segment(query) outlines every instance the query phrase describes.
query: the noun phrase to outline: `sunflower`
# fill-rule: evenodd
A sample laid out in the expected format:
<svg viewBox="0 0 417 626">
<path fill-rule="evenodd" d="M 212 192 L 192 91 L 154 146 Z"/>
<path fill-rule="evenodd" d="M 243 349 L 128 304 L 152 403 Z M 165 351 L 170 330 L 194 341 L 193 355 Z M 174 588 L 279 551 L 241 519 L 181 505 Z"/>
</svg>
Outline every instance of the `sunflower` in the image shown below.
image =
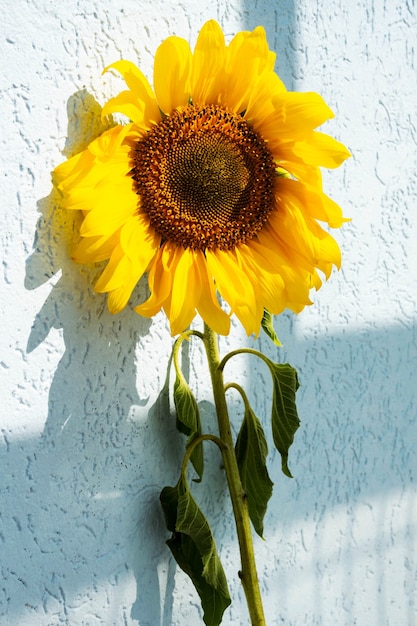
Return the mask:
<svg viewBox="0 0 417 626">
<path fill-rule="evenodd" d="M 231 315 L 236 315 L 249 335 L 258 333 L 265 308 L 274 315 L 288 308 L 297 313 L 310 303 L 310 290 L 321 286 L 321 275 L 328 278 L 333 266 L 340 267 L 341 255 L 336 241 L 318 222 L 339 228 L 345 220 L 339 206 L 323 193 L 319 167 L 337 167 L 350 155 L 345 146 L 315 129 L 334 115 L 319 94 L 288 92 L 274 70 L 275 54 L 269 50 L 263 27 L 237 34 L 227 46 L 220 26 L 213 20 L 202 26 L 193 53 L 184 38 L 168 37 L 157 49 L 154 62 L 154 90 L 134 63 L 120 60 L 105 68 L 116 70 L 123 78 L 128 88 L 107 102 L 102 111 L 103 120 L 115 112 L 128 117 L 129 123 L 116 125 L 89 144 L 88 148 L 54 169 L 54 181 L 61 193 L 64 208 L 82 211 L 81 240 L 72 257 L 79 263 L 108 262 L 94 287 L 97 292 L 108 292 L 108 309 L 115 314 L 125 307 L 137 282 L 147 272 L 150 297 L 134 309 L 147 318 L 164 309 L 174 336 L 189 327 L 197 312 L 215 332 L 228 335 Z"/>
</svg>

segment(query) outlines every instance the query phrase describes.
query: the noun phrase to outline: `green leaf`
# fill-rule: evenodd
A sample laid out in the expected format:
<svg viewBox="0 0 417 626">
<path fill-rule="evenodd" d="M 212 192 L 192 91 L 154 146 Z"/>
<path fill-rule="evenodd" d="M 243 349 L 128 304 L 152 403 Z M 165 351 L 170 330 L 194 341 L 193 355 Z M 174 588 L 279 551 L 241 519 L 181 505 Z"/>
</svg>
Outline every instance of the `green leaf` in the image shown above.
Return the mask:
<svg viewBox="0 0 417 626">
<path fill-rule="evenodd" d="M 204 623 L 208 626 L 217 626 L 221 623 L 223 614 L 231 602 L 226 579 L 222 565 L 218 556 L 214 539 L 209 524 L 193 498 L 190 492 L 185 479 L 181 478 L 176 487 L 166 487 L 162 490 L 160 498 L 164 513 L 167 527 L 173 534 L 167 543 L 177 563 L 190 577 L 200 597 L 204 614 Z"/>
<path fill-rule="evenodd" d="M 295 397 L 296 392 L 299 387 L 298 377 L 295 369 L 288 364 L 276 364 L 270 361 L 268 365 L 272 375 L 273 383 L 272 422 L 272 428 L 274 443 L 281 455 L 282 463 L 282 470 L 288 477 L 292 477 L 288 467 L 288 452 L 300 423 L 297 412 Z"/>
<path fill-rule="evenodd" d="M 268 502 L 272 494 L 273 483 L 270 479 L 266 466 L 266 460 L 268 449 L 264 432 L 260 422 L 249 405 L 245 401 L 245 414 L 235 447 L 239 471 L 243 487 L 247 495 L 250 518 L 255 529 L 259 536 L 263 537 L 263 521 L 266 511 Z"/>
<path fill-rule="evenodd" d="M 262 328 L 267 335 L 277 347 L 282 347 L 282 344 L 276 334 L 275 330 L 273 326 L 273 317 L 271 313 L 265 308 L 264 311 L 262 322 L 261 321 Z"/>
<path fill-rule="evenodd" d="M 187 442 L 187 447 L 192 443 L 195 438 L 201 435 L 201 421 L 197 402 L 190 388 L 181 373 L 177 371 L 174 386 L 174 401 L 176 412 L 176 423 L 179 431 L 189 436 Z M 191 461 L 201 481 L 203 473 L 204 467 L 203 444 L 201 443 L 194 448 L 191 457 Z"/>
<path fill-rule="evenodd" d="M 176 412 L 177 423 L 177 427 L 179 431 L 187 435 L 192 435 L 197 432 L 198 428 L 199 414 L 198 406 L 190 388 L 182 375 L 177 373 L 174 385 L 174 389 L 173 393 Z"/>
</svg>

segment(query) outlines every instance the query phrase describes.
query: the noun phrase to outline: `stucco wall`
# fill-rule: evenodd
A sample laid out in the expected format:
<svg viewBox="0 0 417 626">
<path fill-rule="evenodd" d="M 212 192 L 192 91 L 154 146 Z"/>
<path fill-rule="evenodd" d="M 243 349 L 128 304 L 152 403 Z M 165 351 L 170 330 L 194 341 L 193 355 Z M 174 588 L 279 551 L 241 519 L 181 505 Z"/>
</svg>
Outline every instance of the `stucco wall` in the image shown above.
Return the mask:
<svg viewBox="0 0 417 626">
<path fill-rule="evenodd" d="M 417 625 L 416 568 L 417 318 L 416 55 L 417 12 L 414 0 L 345 2 L 340 0 L 217 1 L 210 3 L 130 0 L 1 1 L 1 23 L 1 218 L 2 264 L 0 356 L 1 395 L 0 552 L 0 623 L 16 626 L 99 625 L 181 626 L 199 623 L 199 601 L 194 589 L 170 558 L 158 496 L 161 486 L 175 482 L 183 443 L 158 397 L 165 380 L 171 341 L 164 317 L 144 321 L 129 309 L 114 318 L 107 311 L 104 297 L 92 294 L 91 284 L 98 270 L 82 268 L 70 262 L 71 222 L 54 212 L 49 173 L 74 146 L 67 143 L 95 130 L 93 96 L 100 104 L 121 85 L 114 79 L 100 77 L 102 68 L 119 57 L 137 61 L 151 79 L 154 47 L 169 34 L 183 35 L 193 43 L 201 23 L 214 16 L 228 35 L 263 23 L 271 46 L 278 54 L 277 69 L 289 88 L 319 91 L 338 115 L 325 129 L 348 145 L 355 156 L 341 169 L 325 176 L 326 189 L 354 220 L 336 235 L 344 254 L 344 267 L 315 297 L 315 305 L 297 317 L 286 313 L 275 322 L 284 347 L 278 356 L 297 367 L 300 375 L 299 410 L 302 423 L 290 455 L 294 480 L 285 479 L 270 445 L 271 474 L 276 486 L 266 521 L 265 542 L 254 539 L 268 625 Z M 233 604 L 224 617 L 224 625 L 247 624 L 245 603 L 237 576 L 238 554 L 230 508 L 217 455 L 209 458 L 206 480 L 194 489 L 211 522 L 230 582 Z M 269 412 L 270 389 L 265 371 L 243 358 L 232 374 L 247 385 L 259 414 Z M 198 348 L 182 354 L 207 421 L 211 414 L 211 397 Z M 255 345 L 276 358 L 268 341 L 247 339 L 237 325 L 221 348 Z"/>
</svg>

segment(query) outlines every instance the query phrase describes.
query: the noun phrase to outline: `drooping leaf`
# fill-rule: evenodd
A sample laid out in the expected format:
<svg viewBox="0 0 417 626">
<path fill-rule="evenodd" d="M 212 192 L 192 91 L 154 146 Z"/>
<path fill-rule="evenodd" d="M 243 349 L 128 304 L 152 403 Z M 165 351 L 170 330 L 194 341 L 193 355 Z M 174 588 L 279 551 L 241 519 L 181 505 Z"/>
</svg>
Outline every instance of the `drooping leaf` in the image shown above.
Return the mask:
<svg viewBox="0 0 417 626">
<path fill-rule="evenodd" d="M 273 317 L 271 313 L 265 308 L 261 324 L 264 331 L 276 346 L 281 347 L 283 346 L 279 339 L 275 331 L 273 324 Z"/>
<path fill-rule="evenodd" d="M 188 436 L 187 447 L 201 434 L 201 421 L 197 402 L 190 388 L 181 373 L 177 371 L 174 385 L 174 389 L 173 393 L 176 412 L 176 422 L 178 430 Z M 194 449 L 191 456 L 191 461 L 201 481 L 204 468 L 203 443 L 199 443 Z"/>
<path fill-rule="evenodd" d="M 247 495 L 250 518 L 257 534 L 263 537 L 263 521 L 266 511 L 268 502 L 272 494 L 273 483 L 270 479 L 266 466 L 266 459 L 268 451 L 265 435 L 260 422 L 249 405 L 245 402 L 245 413 L 241 428 L 235 445 L 236 454 L 242 485 Z"/>
<path fill-rule="evenodd" d="M 183 477 L 175 487 L 166 487 L 162 490 L 160 498 L 164 513 L 167 527 L 173 534 L 167 543 L 178 564 L 190 577 L 200 597 L 204 615 L 204 623 L 208 626 L 219 626 L 224 612 L 231 602 L 226 579 L 222 565 L 218 556 L 214 539 L 209 524 L 193 498 Z"/>
<path fill-rule="evenodd" d="M 290 447 L 293 442 L 295 433 L 300 424 L 297 412 L 295 397 L 299 384 L 296 370 L 288 364 L 277 364 L 270 361 L 268 365 L 272 375 L 273 383 L 272 422 L 272 428 L 274 443 L 281 455 L 283 473 L 292 478 L 292 476 L 288 467 L 288 452 Z"/>
<path fill-rule="evenodd" d="M 199 419 L 199 412 L 197 403 L 190 388 L 182 375 L 177 372 L 174 384 L 173 396 L 176 411 L 177 427 L 179 431 L 189 436 L 197 432 L 197 428 Z"/>
</svg>

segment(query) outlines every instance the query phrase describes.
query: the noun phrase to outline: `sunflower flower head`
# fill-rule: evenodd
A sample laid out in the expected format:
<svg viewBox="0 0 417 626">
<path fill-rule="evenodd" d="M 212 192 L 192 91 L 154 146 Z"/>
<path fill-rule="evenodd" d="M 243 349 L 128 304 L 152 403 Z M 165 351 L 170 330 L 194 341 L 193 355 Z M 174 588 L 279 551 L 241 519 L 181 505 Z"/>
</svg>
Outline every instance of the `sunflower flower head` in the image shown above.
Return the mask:
<svg viewBox="0 0 417 626">
<path fill-rule="evenodd" d="M 54 181 L 61 193 L 64 208 L 82 211 L 81 240 L 73 255 L 78 263 L 108 262 L 95 287 L 96 292 L 107 292 L 109 310 L 114 314 L 124 309 L 139 279 L 147 272 L 150 297 L 134 309 L 148 318 L 163 309 L 168 317 L 173 336 L 187 329 L 197 312 L 215 332 L 228 335 L 231 315 L 236 315 L 248 334 L 258 334 L 265 308 L 274 315 L 288 308 L 297 313 L 310 303 L 310 290 L 321 286 L 320 274 L 329 277 L 333 266 L 340 267 L 340 251 L 336 241 L 318 222 L 339 228 L 345 220 L 339 207 L 322 190 L 320 167 L 337 167 L 350 155 L 345 146 L 315 129 L 334 115 L 319 94 L 288 92 L 274 71 L 275 54 L 268 49 L 264 28 L 238 33 L 227 46 L 220 26 L 213 20 L 202 26 L 193 53 L 184 38 L 168 37 L 155 52 L 153 90 L 144 75 L 132 62 L 120 60 L 107 67 L 122 75 L 128 89 L 108 101 L 102 110 L 103 119 L 116 112 L 128 117 L 129 123 L 116 125 L 89 144 L 88 148 L 54 169 Z"/>
</svg>

